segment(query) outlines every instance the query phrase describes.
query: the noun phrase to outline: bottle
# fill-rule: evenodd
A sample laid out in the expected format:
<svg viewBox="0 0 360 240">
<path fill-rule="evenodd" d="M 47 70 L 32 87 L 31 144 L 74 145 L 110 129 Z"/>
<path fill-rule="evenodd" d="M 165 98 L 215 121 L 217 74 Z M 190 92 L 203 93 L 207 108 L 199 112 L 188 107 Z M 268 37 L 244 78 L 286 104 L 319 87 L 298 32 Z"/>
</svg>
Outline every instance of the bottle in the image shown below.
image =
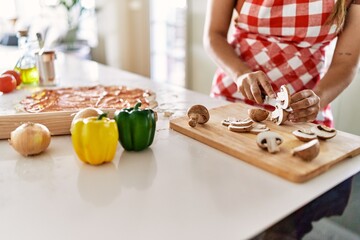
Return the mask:
<svg viewBox="0 0 360 240">
<path fill-rule="evenodd" d="M 24 30 L 18 32 L 18 45 L 21 52 L 21 56 L 17 62 L 14 70 L 18 71 L 20 73 L 22 81 L 22 85 L 31 85 L 35 86 L 39 84 L 39 76 L 36 64 L 36 60 L 34 52 L 38 49 L 38 41 L 31 41 L 28 35 L 28 31 Z"/>
</svg>

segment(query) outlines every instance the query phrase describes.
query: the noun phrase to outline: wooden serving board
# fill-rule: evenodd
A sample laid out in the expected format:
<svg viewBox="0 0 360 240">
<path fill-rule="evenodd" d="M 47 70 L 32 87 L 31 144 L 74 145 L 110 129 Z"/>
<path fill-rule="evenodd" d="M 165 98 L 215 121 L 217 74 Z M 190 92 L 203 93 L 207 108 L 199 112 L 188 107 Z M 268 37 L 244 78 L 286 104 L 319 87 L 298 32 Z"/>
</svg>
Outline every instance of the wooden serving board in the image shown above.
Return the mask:
<svg viewBox="0 0 360 240">
<path fill-rule="evenodd" d="M 10 133 L 23 123 L 29 122 L 40 123 L 44 125 L 48 128 L 52 135 L 66 135 L 70 134 L 70 129 L 72 120 L 77 111 L 61 111 L 57 112 L 52 112 L 30 113 L 20 113 L 14 114 L 0 115 L 0 139 L 10 139 Z M 113 109 L 109 110 L 104 110 L 104 112 L 109 112 L 109 117 L 113 117 L 115 110 Z"/>
<path fill-rule="evenodd" d="M 307 129 L 314 125 L 310 123 L 299 124 L 289 123 L 279 126 L 269 121 L 265 121 L 270 130 L 278 133 L 284 138 L 284 142 L 280 147 L 280 152 L 273 154 L 259 148 L 256 143 L 256 135 L 251 133 L 238 133 L 230 131 L 226 127 L 221 124 L 222 120 L 230 118 L 244 119 L 248 117 L 247 111 L 250 107 L 242 103 L 233 103 L 228 105 L 208 110 L 210 113 L 210 120 L 205 124 L 199 124 L 194 128 L 189 126 L 187 116 L 177 118 L 170 121 L 170 128 L 192 138 L 226 153 L 246 162 L 277 175 L 293 182 L 301 183 L 313 178 L 326 171 L 337 163 L 343 160 L 360 154 L 360 136 L 358 136 L 339 131 L 335 137 L 326 141 L 320 140 L 320 154 L 310 162 L 303 161 L 299 158 L 292 155 L 292 149 L 304 143 L 295 138 L 291 132 L 297 129 Z"/>
</svg>

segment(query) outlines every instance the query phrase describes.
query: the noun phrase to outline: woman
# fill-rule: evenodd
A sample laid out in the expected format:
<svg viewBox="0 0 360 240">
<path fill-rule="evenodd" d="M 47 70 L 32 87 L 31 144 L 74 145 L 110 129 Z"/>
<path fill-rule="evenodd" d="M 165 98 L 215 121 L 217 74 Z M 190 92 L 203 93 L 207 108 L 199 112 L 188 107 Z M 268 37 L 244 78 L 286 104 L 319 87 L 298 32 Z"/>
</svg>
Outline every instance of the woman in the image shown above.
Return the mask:
<svg viewBox="0 0 360 240">
<path fill-rule="evenodd" d="M 350 84 L 356 73 L 359 61 L 360 51 L 360 0 L 326 0 L 209 0 L 204 33 L 204 45 L 208 53 L 219 67 L 214 77 L 211 95 L 215 97 L 221 97 L 231 101 L 236 101 L 246 98 L 263 104 L 263 94 L 273 98 L 281 85 L 287 85 L 292 95 L 291 99 L 293 112 L 289 116 L 290 121 L 301 122 L 313 121 L 333 127 L 333 120 L 329 104 Z M 325 52 L 329 43 L 338 36 L 331 64 L 328 69 L 325 69 Z M 235 30 L 231 43 L 227 41 L 230 23 L 232 19 L 234 9 L 237 14 L 235 21 Z"/>
</svg>

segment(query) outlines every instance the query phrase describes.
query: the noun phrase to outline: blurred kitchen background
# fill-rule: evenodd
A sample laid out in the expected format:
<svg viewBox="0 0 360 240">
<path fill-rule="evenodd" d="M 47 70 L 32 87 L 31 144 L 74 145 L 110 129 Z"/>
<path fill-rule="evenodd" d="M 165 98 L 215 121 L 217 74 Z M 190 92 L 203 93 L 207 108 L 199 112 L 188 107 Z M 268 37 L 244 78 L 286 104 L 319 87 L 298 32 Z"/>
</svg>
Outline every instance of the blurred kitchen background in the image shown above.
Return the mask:
<svg viewBox="0 0 360 240">
<path fill-rule="evenodd" d="M 202 44 L 202 36 L 207 0 L 60 0 L 0 0 L 0 35 L 2 44 L 13 44 L 16 37 L 16 31 L 25 28 L 29 29 L 29 34 L 42 33 L 46 48 L 53 48 L 82 58 L 89 59 L 111 66 L 149 77 L 151 80 L 178 85 L 205 94 L 209 93 L 213 74 L 216 67 L 204 51 Z M 351 85 L 332 105 L 337 129 L 360 135 L 360 93 L 360 74 Z"/>
</svg>

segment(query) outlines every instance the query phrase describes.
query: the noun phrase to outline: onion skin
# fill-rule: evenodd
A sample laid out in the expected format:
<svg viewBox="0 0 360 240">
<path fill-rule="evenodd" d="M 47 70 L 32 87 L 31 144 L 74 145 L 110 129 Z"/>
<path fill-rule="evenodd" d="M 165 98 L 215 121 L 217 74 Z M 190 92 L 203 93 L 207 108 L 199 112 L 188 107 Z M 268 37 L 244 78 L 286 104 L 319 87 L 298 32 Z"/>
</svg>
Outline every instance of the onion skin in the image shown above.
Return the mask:
<svg viewBox="0 0 360 240">
<path fill-rule="evenodd" d="M 34 123 L 29 122 L 21 125 L 11 132 L 9 142 L 12 147 L 23 156 L 27 156 L 36 155 L 41 153 L 47 149 L 51 141 L 51 135 L 49 130 L 44 124 Z"/>
</svg>

